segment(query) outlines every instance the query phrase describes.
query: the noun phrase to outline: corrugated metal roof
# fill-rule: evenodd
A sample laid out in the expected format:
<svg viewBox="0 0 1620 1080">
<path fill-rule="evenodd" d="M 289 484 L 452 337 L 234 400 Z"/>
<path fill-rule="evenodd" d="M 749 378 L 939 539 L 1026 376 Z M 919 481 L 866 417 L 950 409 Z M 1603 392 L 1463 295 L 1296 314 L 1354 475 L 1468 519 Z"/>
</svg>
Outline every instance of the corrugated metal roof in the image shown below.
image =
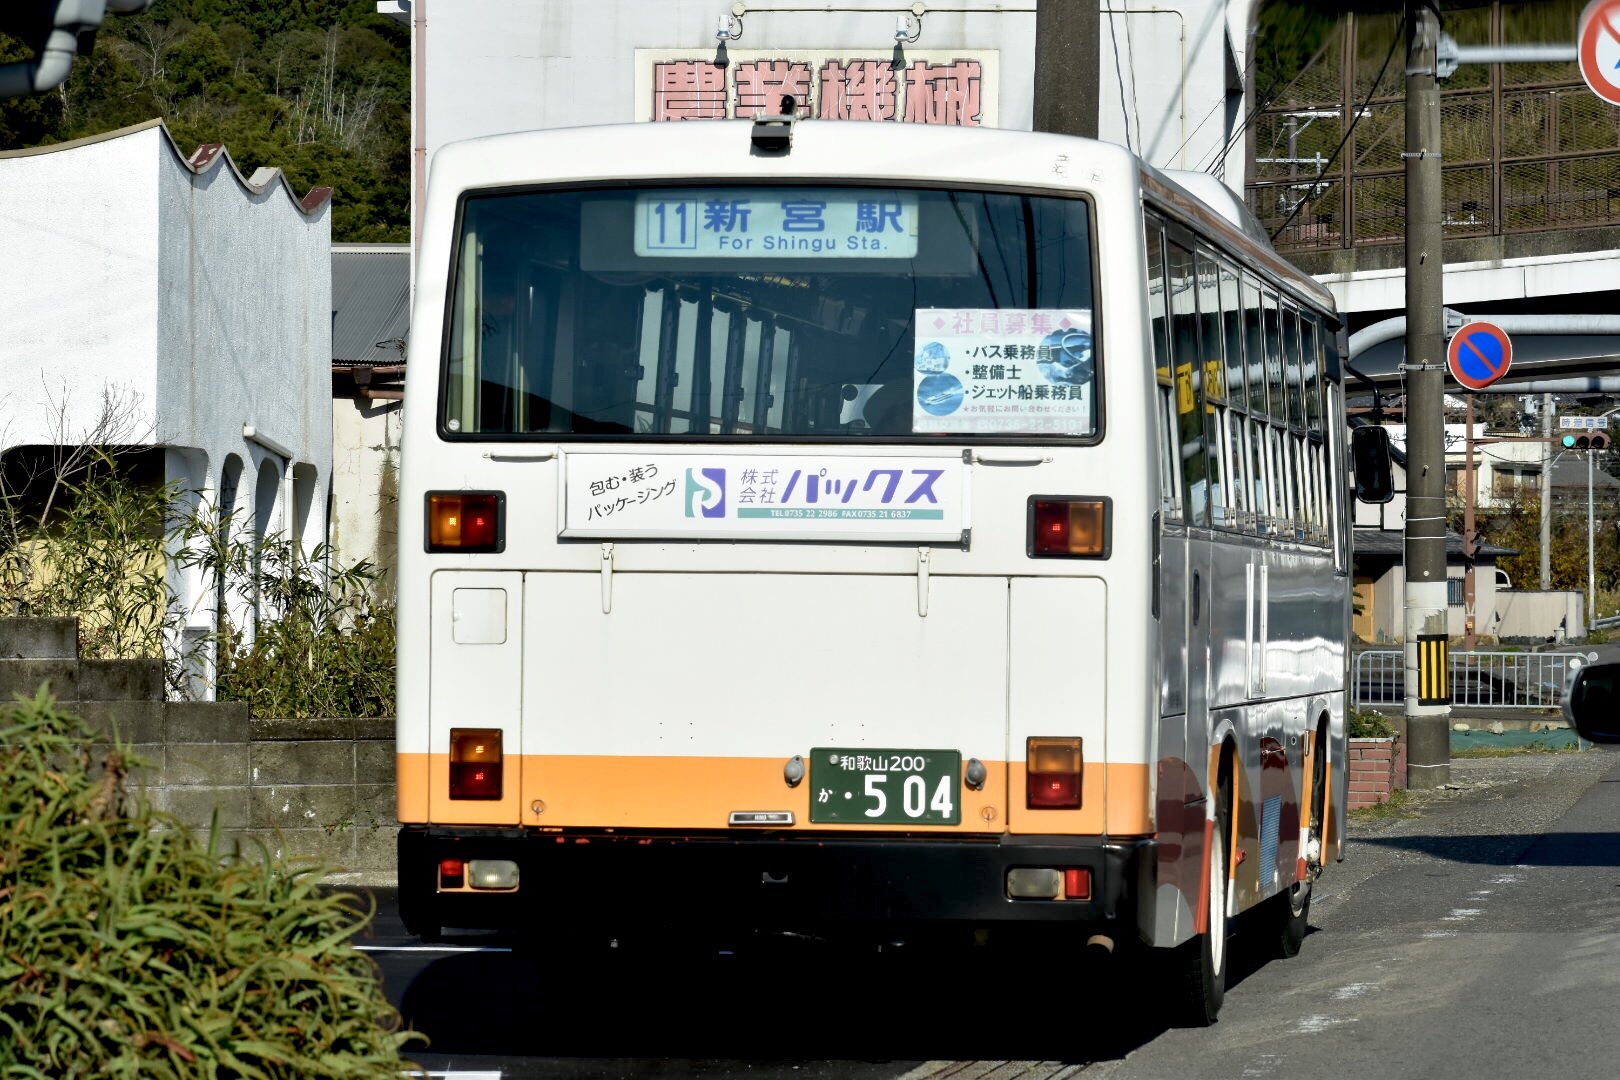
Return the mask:
<svg viewBox="0 0 1620 1080">
<path fill-rule="evenodd" d="M 409 245 L 334 245 L 332 256 L 332 360 L 338 365 L 367 365 L 398 364 L 405 361 L 403 346 L 409 328 Z"/>
</svg>

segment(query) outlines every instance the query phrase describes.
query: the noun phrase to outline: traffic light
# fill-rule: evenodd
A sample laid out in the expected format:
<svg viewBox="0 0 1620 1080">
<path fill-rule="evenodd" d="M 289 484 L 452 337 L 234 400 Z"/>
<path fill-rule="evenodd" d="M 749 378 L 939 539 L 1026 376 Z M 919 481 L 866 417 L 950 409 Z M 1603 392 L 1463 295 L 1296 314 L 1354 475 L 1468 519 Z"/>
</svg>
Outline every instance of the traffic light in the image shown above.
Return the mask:
<svg viewBox="0 0 1620 1080">
<path fill-rule="evenodd" d="M 1611 445 L 1610 437 L 1606 432 L 1598 431 L 1563 435 L 1562 444 L 1566 449 L 1599 451 L 1609 449 Z"/>
<path fill-rule="evenodd" d="M 63 83 L 69 75 L 75 55 L 89 53 L 106 12 L 137 13 L 148 8 L 153 0 L 10 0 L 0 15 L 0 32 L 16 37 L 31 49 L 34 55 L 31 59 L 0 65 L 0 99 L 48 92 Z"/>
</svg>

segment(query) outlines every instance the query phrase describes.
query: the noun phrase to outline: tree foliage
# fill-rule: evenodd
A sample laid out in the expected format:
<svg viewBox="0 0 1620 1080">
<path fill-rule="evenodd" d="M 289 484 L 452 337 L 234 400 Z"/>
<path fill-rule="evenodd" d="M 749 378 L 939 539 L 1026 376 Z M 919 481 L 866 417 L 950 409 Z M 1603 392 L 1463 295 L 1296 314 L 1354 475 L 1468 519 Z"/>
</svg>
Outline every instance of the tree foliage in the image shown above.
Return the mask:
<svg viewBox="0 0 1620 1080">
<path fill-rule="evenodd" d="M 408 29 L 376 13 L 374 0 L 159 0 L 142 16 L 108 18 L 90 57 L 79 59 L 65 85 L 45 96 L 0 102 L 0 148 L 13 149 L 81 138 L 161 116 L 182 147 L 223 142 L 245 174 L 264 166 L 282 167 L 296 192 L 322 185 L 334 187 L 333 238 L 340 241 L 406 241 L 409 236 L 410 67 Z M 0 36 L 0 60 L 26 57 L 25 47 Z"/>
</svg>

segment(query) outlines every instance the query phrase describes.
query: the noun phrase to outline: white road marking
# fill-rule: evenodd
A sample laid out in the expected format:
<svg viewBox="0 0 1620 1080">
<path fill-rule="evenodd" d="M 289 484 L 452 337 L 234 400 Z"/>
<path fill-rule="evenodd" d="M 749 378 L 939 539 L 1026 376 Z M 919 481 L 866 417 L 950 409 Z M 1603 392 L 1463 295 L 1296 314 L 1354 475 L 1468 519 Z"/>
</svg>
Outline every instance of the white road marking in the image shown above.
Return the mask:
<svg viewBox="0 0 1620 1080">
<path fill-rule="evenodd" d="M 1262 1077 L 1272 1074 L 1275 1070 L 1278 1057 L 1274 1054 L 1260 1054 L 1253 1063 L 1245 1066 L 1242 1073 L 1243 1077 Z"/>
<path fill-rule="evenodd" d="M 357 951 L 370 952 L 417 952 L 440 953 L 508 953 L 512 951 L 510 947 L 429 945 L 396 946 L 378 945 L 357 945 L 352 947 Z M 457 1074 L 461 1075 L 476 1075 L 474 1074 Z"/>
<path fill-rule="evenodd" d="M 1365 996 L 1368 992 L 1379 988 L 1376 984 L 1364 983 L 1353 983 L 1336 989 L 1332 995 L 1335 1000 L 1351 1000 Z"/>
<path fill-rule="evenodd" d="M 1355 1018 L 1346 1019 L 1319 1015 L 1298 1018 L 1292 1027 L 1295 1034 L 1315 1034 L 1341 1024 L 1357 1022 Z"/>
<path fill-rule="evenodd" d="M 1444 921 L 1453 922 L 1458 922 L 1465 921 L 1483 913 L 1483 909 L 1473 908 L 1459 908 L 1453 909 L 1450 914 L 1444 917 Z"/>
</svg>

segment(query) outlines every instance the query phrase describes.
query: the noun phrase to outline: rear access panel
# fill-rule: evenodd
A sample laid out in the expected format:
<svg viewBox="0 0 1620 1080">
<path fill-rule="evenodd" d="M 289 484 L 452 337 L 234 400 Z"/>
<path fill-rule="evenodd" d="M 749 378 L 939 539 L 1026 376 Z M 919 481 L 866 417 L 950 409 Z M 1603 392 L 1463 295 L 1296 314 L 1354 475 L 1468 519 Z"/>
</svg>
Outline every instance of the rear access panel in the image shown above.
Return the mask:
<svg viewBox="0 0 1620 1080">
<path fill-rule="evenodd" d="M 793 758 L 820 749 L 959 752 L 963 763 L 977 757 L 987 766 L 988 780 L 979 792 L 962 785 L 959 823 L 928 825 L 928 832 L 1001 832 L 1005 824 L 1007 579 L 933 576 L 927 616 L 920 616 L 915 576 L 616 573 L 610 614 L 604 613 L 598 574 L 549 573 L 527 575 L 524 822 L 556 827 L 728 828 L 735 812 L 772 812 L 771 824 L 807 828 L 814 776 L 790 787 L 783 770 Z M 816 828 L 874 828 L 869 825 L 823 825 Z"/>
<path fill-rule="evenodd" d="M 519 822 L 521 742 L 523 574 L 515 572 L 445 570 L 434 573 L 431 588 L 430 699 L 429 814 L 438 824 L 515 824 Z M 450 800 L 449 767 L 450 732 L 457 728 L 501 731 L 503 780 L 499 799 Z"/>
</svg>

